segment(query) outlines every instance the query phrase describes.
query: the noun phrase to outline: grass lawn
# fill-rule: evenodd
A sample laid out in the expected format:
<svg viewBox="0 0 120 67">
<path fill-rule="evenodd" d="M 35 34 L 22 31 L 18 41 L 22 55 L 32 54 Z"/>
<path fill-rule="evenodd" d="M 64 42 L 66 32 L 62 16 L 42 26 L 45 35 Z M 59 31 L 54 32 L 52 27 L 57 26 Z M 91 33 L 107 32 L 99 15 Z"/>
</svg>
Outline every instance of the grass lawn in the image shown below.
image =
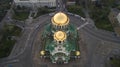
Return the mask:
<svg viewBox="0 0 120 67">
<path fill-rule="evenodd" d="M 4 38 L 4 40 L 3 38 L 1 43 L 0 41 L 0 58 L 6 57 L 9 56 L 10 53 L 15 43 L 15 40 L 8 40 Z"/>
<path fill-rule="evenodd" d="M 102 20 L 98 21 L 100 20 L 96 21 L 95 22 L 96 27 L 102 29 L 106 30 L 111 31 L 113 32 L 114 30 L 110 22 L 106 20 L 104 20 L 100 21 Z"/>
<path fill-rule="evenodd" d="M 111 60 L 110 59 L 110 64 L 114 67 L 120 67 L 120 59 L 113 58 L 115 59 Z"/>
<path fill-rule="evenodd" d="M 68 12 L 69 12 L 80 15 L 80 16 L 85 17 L 84 13 L 82 11 L 82 7 L 75 5 L 71 5 L 73 6 L 68 6 L 67 8 Z"/>
<path fill-rule="evenodd" d="M 52 12 L 55 12 L 51 10 L 55 10 L 53 9 L 42 7 L 43 8 L 39 8 L 38 11 L 37 16 L 33 18 L 36 18 L 42 15 Z"/>
<path fill-rule="evenodd" d="M 13 15 L 13 19 L 14 19 L 18 20 L 23 21 L 27 19 L 29 15 L 29 12 L 28 12 L 22 11 L 24 12 L 15 12 L 14 17 Z"/>
<path fill-rule="evenodd" d="M 7 57 L 10 53 L 16 41 L 16 40 L 13 39 L 12 36 L 20 36 L 21 32 L 21 29 L 19 27 L 12 25 L 5 25 L 3 30 L 1 32 L 2 37 L 0 41 L 0 58 Z"/>
</svg>

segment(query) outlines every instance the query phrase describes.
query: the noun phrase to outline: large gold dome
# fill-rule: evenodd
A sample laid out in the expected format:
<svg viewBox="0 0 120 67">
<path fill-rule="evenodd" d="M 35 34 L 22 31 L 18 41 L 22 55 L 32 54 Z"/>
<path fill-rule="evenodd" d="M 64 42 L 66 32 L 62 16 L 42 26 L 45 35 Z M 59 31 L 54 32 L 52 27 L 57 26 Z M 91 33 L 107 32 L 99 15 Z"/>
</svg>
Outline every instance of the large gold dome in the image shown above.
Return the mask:
<svg viewBox="0 0 120 67">
<path fill-rule="evenodd" d="M 69 23 L 69 19 L 66 14 L 65 14 L 61 12 L 57 12 L 59 13 L 55 14 L 51 20 L 54 25 L 60 26 L 67 25 Z"/>
<path fill-rule="evenodd" d="M 54 39 L 58 41 L 64 41 L 65 40 L 67 35 L 66 34 L 66 33 L 62 31 L 58 31 L 54 33 Z"/>
</svg>

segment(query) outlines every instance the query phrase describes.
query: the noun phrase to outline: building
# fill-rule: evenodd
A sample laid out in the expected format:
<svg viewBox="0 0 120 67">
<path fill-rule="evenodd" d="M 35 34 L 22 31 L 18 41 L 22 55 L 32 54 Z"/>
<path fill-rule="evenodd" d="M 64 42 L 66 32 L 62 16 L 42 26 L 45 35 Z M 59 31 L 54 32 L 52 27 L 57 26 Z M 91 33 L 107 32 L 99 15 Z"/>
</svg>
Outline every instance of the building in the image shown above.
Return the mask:
<svg viewBox="0 0 120 67">
<path fill-rule="evenodd" d="M 111 23 L 114 28 L 115 32 L 116 32 L 117 36 L 120 36 L 120 10 L 119 10 L 115 8 L 114 8 L 112 9 L 111 10 L 111 11 L 108 17 L 109 17 L 109 19 Z"/>
<path fill-rule="evenodd" d="M 120 13 L 119 13 L 116 18 L 117 18 L 119 25 L 120 23 Z"/>
<path fill-rule="evenodd" d="M 74 0 L 67 0 L 67 5 L 75 5 L 76 1 Z"/>
<path fill-rule="evenodd" d="M 59 12 L 57 13 L 52 17 L 51 21 L 52 22 L 45 26 L 45 27 L 41 36 L 42 40 L 41 38 L 42 42 L 40 43 L 43 45 L 41 46 L 42 48 L 40 52 L 41 57 L 49 57 L 51 59 L 52 63 L 68 63 L 71 58 L 78 59 L 80 56 L 80 51 L 78 43 L 79 39 L 79 38 L 78 34 L 77 29 L 73 24 L 69 23 L 70 21 L 66 14 L 62 13 L 63 12 Z"/>
<path fill-rule="evenodd" d="M 51 7 L 55 7 L 56 5 L 56 0 L 14 0 L 15 5 L 23 6 L 30 7 L 45 7 L 43 6 Z"/>
</svg>

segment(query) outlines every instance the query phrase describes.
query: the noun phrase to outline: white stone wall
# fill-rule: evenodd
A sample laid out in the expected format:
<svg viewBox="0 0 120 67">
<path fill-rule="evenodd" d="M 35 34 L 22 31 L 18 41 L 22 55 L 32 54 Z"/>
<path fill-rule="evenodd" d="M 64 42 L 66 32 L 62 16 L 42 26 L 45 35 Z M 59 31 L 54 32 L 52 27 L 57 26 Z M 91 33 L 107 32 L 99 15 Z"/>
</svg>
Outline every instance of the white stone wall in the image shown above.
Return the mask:
<svg viewBox="0 0 120 67">
<path fill-rule="evenodd" d="M 14 0 L 15 4 L 18 5 L 22 6 L 33 7 L 33 6 L 38 7 L 46 6 L 51 7 L 55 7 L 56 5 L 56 0 Z"/>
<path fill-rule="evenodd" d="M 117 19 L 120 25 L 120 12 L 117 17 Z"/>
</svg>

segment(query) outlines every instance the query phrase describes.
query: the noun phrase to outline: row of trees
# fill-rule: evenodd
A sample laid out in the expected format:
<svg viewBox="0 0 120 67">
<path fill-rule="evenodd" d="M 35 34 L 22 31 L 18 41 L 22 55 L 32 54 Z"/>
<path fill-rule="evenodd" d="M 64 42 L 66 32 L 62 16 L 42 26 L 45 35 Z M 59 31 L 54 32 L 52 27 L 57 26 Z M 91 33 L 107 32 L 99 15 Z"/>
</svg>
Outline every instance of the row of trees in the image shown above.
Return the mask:
<svg viewBox="0 0 120 67">
<path fill-rule="evenodd" d="M 10 2 L 12 2 L 12 0 L 0 0 L 0 21 L 1 21 L 7 12 L 7 11 L 10 7 Z"/>
<path fill-rule="evenodd" d="M 100 29 L 108 30 L 108 31 L 114 31 L 112 25 L 110 22 L 108 18 L 108 15 L 109 15 L 110 11 L 111 8 L 117 8 L 118 5 L 117 2 L 118 0 L 99 0 L 98 2 L 90 3 L 88 7 L 89 7 L 89 12 L 90 12 L 89 14 L 90 14 L 90 17 L 95 21 L 95 25 L 96 25 L 96 27 L 100 28 Z M 99 3 L 98 3 L 99 2 Z"/>
</svg>

